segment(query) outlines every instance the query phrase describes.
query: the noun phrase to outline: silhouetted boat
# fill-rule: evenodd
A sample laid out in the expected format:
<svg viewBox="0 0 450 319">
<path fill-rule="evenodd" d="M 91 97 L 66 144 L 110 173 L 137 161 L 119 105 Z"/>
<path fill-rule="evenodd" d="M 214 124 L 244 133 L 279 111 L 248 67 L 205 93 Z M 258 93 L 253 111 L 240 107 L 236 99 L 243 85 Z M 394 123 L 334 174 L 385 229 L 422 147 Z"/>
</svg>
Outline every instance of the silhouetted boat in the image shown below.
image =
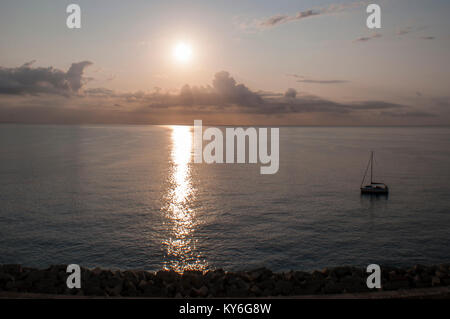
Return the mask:
<svg viewBox="0 0 450 319">
<path fill-rule="evenodd" d="M 373 180 L 373 162 L 374 156 L 372 150 L 370 159 L 363 178 L 360 189 L 362 194 L 387 194 L 389 193 L 389 189 L 387 185 L 383 183 L 375 182 Z M 371 170 L 370 175 L 370 184 L 365 186 L 363 186 L 367 172 L 370 165 Z"/>
</svg>

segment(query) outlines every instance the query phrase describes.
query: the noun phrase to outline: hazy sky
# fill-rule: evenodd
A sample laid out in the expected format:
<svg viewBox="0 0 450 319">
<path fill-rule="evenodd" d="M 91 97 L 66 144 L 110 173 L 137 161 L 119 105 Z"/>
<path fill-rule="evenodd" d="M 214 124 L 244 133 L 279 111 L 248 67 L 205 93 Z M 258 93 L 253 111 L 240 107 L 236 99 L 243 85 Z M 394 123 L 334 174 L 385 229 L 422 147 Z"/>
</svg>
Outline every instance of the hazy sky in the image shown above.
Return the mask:
<svg viewBox="0 0 450 319">
<path fill-rule="evenodd" d="M 382 1 L 328 0 L 279 0 L 201 1 L 97 0 L 49 1 L 1 0 L 0 8 L 0 122 L 79 123 L 192 123 L 193 118 L 219 124 L 308 124 L 333 125 L 450 124 L 450 2 L 445 0 L 386 0 Z M 382 9 L 382 28 L 375 32 L 366 27 L 367 3 L 379 3 Z M 66 6 L 71 3 L 80 4 L 82 14 L 82 28 L 74 31 L 66 27 Z M 174 58 L 173 50 L 181 41 L 192 49 L 192 58 L 183 64 Z"/>
</svg>

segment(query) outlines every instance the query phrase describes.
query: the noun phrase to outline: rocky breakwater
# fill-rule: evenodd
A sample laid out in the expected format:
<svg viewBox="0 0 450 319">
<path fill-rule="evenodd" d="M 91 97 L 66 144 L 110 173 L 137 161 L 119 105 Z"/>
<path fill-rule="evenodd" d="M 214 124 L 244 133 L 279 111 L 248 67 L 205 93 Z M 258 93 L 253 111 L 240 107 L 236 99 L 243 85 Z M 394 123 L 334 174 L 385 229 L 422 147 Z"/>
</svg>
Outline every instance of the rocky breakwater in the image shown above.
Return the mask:
<svg viewBox="0 0 450 319">
<path fill-rule="evenodd" d="M 157 297 L 188 297 L 192 298 L 227 297 L 252 297 L 291 296 L 323 294 L 353 293 L 375 291 L 367 288 L 366 281 L 368 275 L 364 268 L 352 267 L 335 267 L 313 272 L 293 271 L 281 273 L 274 273 L 268 269 L 262 268 L 244 272 L 226 272 L 220 269 L 205 272 L 195 271 L 186 271 L 182 274 L 171 271 L 164 271 L 152 272 L 140 270 L 117 270 L 81 268 L 81 289 L 68 289 L 66 283 L 67 278 L 66 265 L 57 265 L 44 269 L 27 268 L 20 265 L 1 265 L 0 270 L 0 291 L 8 292 L 90 296 Z M 382 290 L 387 291 L 391 290 L 445 286 L 450 286 L 450 263 L 441 265 L 427 266 L 418 265 L 408 268 L 381 267 L 382 271 Z"/>
</svg>

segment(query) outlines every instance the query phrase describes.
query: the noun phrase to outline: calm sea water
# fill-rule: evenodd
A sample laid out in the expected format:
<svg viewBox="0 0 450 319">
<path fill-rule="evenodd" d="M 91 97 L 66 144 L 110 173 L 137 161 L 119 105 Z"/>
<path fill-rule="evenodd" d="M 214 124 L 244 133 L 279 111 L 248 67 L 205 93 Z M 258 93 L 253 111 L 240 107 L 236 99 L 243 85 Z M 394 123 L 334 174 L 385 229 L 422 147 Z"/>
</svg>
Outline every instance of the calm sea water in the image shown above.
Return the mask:
<svg viewBox="0 0 450 319">
<path fill-rule="evenodd" d="M 48 126 L 0 125 L 0 263 L 20 263 L 30 266 L 42 267 L 59 263 L 75 263 L 90 267 L 137 268 L 152 270 L 171 268 L 181 271 L 186 268 L 239 270 L 265 266 L 277 271 L 293 269 L 313 270 L 327 266 L 381 264 L 398 265 L 450 262 L 450 128 L 317 128 L 289 127 L 280 129 L 280 169 L 276 175 L 259 175 L 259 164 L 210 165 L 190 163 L 192 141 L 190 127 L 138 126 Z M 372 149 L 376 152 L 375 179 L 388 183 L 391 191 L 389 197 L 360 197 L 359 186 Z"/>
</svg>

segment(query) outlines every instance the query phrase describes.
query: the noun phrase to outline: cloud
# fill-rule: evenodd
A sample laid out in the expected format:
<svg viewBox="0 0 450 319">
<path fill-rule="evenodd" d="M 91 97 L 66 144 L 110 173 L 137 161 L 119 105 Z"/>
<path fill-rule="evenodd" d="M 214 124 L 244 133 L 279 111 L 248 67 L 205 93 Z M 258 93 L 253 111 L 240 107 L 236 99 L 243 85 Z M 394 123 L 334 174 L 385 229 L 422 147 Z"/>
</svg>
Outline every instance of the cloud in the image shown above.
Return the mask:
<svg viewBox="0 0 450 319">
<path fill-rule="evenodd" d="M 346 83 L 349 81 L 341 80 L 322 80 L 304 79 L 300 79 L 296 81 L 300 83 L 321 84 L 339 84 Z"/>
<path fill-rule="evenodd" d="M 296 82 L 300 83 L 317 84 L 340 84 L 347 83 L 350 81 L 343 80 L 339 80 L 335 79 L 331 80 L 322 80 L 312 79 L 301 75 L 293 74 L 287 74 L 287 76 L 293 77 L 297 79 Z"/>
<path fill-rule="evenodd" d="M 285 92 L 284 97 L 289 98 L 296 98 L 297 94 L 297 91 L 295 90 L 296 89 L 290 88 Z"/>
<path fill-rule="evenodd" d="M 354 42 L 365 42 L 378 38 L 382 37 L 382 35 L 378 33 L 375 33 L 369 36 L 366 36 L 355 39 Z"/>
<path fill-rule="evenodd" d="M 88 61 L 84 61 L 77 63 L 73 63 L 67 72 L 51 67 L 44 68 L 40 67 L 32 68 L 33 61 L 32 61 L 15 68 L 10 68 L 0 67 L 0 94 L 20 95 L 29 94 L 33 95 L 40 94 L 54 94 L 67 96 L 78 92 L 89 79 L 83 77 L 84 69 L 93 63 Z"/>
<path fill-rule="evenodd" d="M 73 63 L 67 72 L 51 68 L 32 68 L 30 63 L 14 69 L 0 68 L 0 88 L 4 94 L 0 94 L 0 121 L 54 123 L 152 123 L 159 124 L 179 122 L 183 123 L 194 118 L 203 118 L 215 123 L 226 120 L 250 123 L 256 119 L 262 119 L 267 122 L 278 120 L 293 124 L 293 119 L 304 116 L 308 118 L 326 118 L 329 124 L 337 120 L 356 122 L 358 117 L 363 116 L 372 120 L 380 116 L 402 119 L 401 114 L 407 117 L 420 119 L 420 113 L 408 106 L 387 101 L 362 101 L 338 102 L 299 92 L 292 88 L 287 89 L 284 93 L 252 90 L 243 83 L 239 83 L 226 71 L 217 72 L 208 86 L 192 86 L 187 84 L 177 91 L 165 91 L 160 88 L 151 91 L 119 92 L 106 88 L 84 88 L 83 71 L 91 62 Z M 317 83 L 341 83 L 343 80 L 313 80 Z M 12 90 L 12 82 L 17 86 Z M 423 113 L 424 118 L 430 115 Z M 299 79 L 304 77 L 295 75 Z"/>
<path fill-rule="evenodd" d="M 348 103 L 340 103 L 309 95 L 299 95 L 295 89 L 290 88 L 283 94 L 267 92 L 256 92 L 251 90 L 243 84 L 237 84 L 234 78 L 226 71 L 222 71 L 215 74 L 212 85 L 200 87 L 185 85 L 177 94 L 163 93 L 159 91 L 148 94 L 141 92 L 121 96 L 127 101 L 139 104 L 142 112 L 165 109 L 177 108 L 181 112 L 225 112 L 253 114 L 268 114 L 266 115 L 297 113 L 324 113 L 345 114 L 353 112 L 402 108 L 406 106 L 382 101 L 367 101 Z"/>
<path fill-rule="evenodd" d="M 271 27 L 284 23 L 291 21 L 298 20 L 317 15 L 321 14 L 320 12 L 311 10 L 308 10 L 299 12 L 294 16 L 282 15 L 277 15 L 270 17 L 267 19 L 263 21 L 261 21 L 259 25 L 263 27 Z"/>
<path fill-rule="evenodd" d="M 400 36 L 405 35 L 412 32 L 413 31 L 413 27 L 409 26 L 402 28 L 397 30 L 396 34 Z"/>
<path fill-rule="evenodd" d="M 424 36 L 422 37 L 421 38 L 421 39 L 428 40 L 433 40 L 436 38 L 433 36 Z"/>
<path fill-rule="evenodd" d="M 261 21 L 255 21 L 254 26 L 261 28 L 265 28 L 272 27 L 289 22 L 301 20 L 310 17 L 322 15 L 339 13 L 353 9 L 361 7 L 367 4 L 367 1 L 360 1 L 356 2 L 337 4 L 332 4 L 326 7 L 321 7 L 316 9 L 312 9 L 301 11 L 291 15 L 275 15 L 267 18 Z"/>
<path fill-rule="evenodd" d="M 405 118 L 433 118 L 437 116 L 438 115 L 430 113 L 417 111 L 405 112 L 386 112 L 384 111 L 379 114 L 382 116 L 392 117 Z"/>
<path fill-rule="evenodd" d="M 423 26 L 408 26 L 401 28 L 397 29 L 396 34 L 396 35 L 401 36 L 402 36 L 406 35 L 410 33 L 414 33 L 426 30 L 429 27 L 427 26 L 421 25 Z"/>
<path fill-rule="evenodd" d="M 96 96 L 111 97 L 115 97 L 116 95 L 113 90 L 108 89 L 104 88 L 90 88 L 92 89 L 88 89 L 84 90 L 84 94 L 88 95 L 89 96 Z"/>
</svg>

